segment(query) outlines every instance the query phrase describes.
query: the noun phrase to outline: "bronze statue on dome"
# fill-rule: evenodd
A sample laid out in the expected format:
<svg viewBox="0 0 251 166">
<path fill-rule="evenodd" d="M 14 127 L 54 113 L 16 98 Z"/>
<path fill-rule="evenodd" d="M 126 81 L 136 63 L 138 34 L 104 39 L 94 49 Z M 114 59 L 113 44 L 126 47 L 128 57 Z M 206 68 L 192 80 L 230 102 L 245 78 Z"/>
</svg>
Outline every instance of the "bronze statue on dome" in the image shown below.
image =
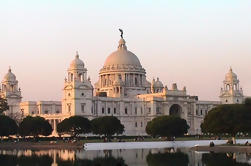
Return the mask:
<svg viewBox="0 0 251 166">
<path fill-rule="evenodd" d="M 124 30 L 120 29 L 119 30 L 121 34 L 122 35 L 120 35 L 122 39 L 123 37 L 123 31 Z"/>
</svg>

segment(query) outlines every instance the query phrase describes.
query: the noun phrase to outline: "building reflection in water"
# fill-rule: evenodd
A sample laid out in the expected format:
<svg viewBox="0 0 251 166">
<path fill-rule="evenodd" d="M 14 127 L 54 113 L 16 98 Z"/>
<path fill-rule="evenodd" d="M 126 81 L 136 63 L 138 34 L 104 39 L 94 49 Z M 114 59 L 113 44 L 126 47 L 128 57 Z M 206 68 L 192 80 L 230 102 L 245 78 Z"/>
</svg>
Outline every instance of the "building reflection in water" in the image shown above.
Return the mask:
<svg viewBox="0 0 251 166">
<path fill-rule="evenodd" d="M 174 166 L 215 166 L 219 165 L 224 166 L 247 166 L 251 165 L 250 154 L 240 153 L 199 153 L 185 148 L 179 149 L 169 148 L 167 149 L 152 149 L 116 150 L 93 151 L 75 150 L 41 150 L 37 151 L 27 150 L 0 150 L 0 165 L 15 166 L 35 166 L 67 166 L 79 165 L 94 166 L 126 166 L 124 165 L 133 166 Z"/>
</svg>

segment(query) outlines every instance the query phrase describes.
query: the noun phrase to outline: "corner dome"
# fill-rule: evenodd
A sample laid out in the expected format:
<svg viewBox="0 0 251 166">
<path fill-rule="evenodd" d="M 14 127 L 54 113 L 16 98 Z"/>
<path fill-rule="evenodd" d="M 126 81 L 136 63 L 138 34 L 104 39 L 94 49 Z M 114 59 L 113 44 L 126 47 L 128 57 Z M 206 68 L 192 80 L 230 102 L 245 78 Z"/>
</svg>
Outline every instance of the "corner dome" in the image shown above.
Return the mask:
<svg viewBox="0 0 251 166">
<path fill-rule="evenodd" d="M 163 84 L 159 79 L 158 77 L 157 80 L 158 81 L 155 81 L 153 86 L 157 88 L 163 88 L 164 87 Z"/>
<path fill-rule="evenodd" d="M 127 50 L 127 48 L 125 44 L 126 43 L 124 39 L 122 37 L 119 42 L 119 45 L 117 51 L 114 52 L 109 55 L 106 60 L 104 64 L 104 67 L 121 66 L 132 66 L 141 68 L 142 67 L 140 62 L 137 56 L 133 53 Z"/>
<path fill-rule="evenodd" d="M 225 81 L 231 81 L 229 82 L 236 81 L 238 80 L 237 76 L 232 70 L 232 69 L 231 67 L 229 71 L 225 76 Z"/>
<path fill-rule="evenodd" d="M 6 81 L 11 82 L 16 81 L 16 77 L 15 74 L 12 73 L 11 68 L 9 68 L 8 72 L 4 77 L 3 81 Z"/>
<path fill-rule="evenodd" d="M 85 66 L 83 61 L 79 58 L 79 55 L 77 51 L 75 58 L 71 63 L 70 65 L 70 69 L 84 69 Z"/>
</svg>

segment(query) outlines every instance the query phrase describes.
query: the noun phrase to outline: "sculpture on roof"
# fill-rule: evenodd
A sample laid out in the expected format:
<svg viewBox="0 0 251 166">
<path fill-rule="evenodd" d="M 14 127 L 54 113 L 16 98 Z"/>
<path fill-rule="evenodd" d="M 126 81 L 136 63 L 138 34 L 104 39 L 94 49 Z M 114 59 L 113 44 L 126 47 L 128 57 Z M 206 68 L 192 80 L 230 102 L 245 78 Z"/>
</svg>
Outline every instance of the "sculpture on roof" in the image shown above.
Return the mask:
<svg viewBox="0 0 251 166">
<path fill-rule="evenodd" d="M 122 39 L 123 37 L 123 31 L 124 30 L 120 29 L 119 30 L 121 34 L 122 35 L 120 35 Z"/>
</svg>

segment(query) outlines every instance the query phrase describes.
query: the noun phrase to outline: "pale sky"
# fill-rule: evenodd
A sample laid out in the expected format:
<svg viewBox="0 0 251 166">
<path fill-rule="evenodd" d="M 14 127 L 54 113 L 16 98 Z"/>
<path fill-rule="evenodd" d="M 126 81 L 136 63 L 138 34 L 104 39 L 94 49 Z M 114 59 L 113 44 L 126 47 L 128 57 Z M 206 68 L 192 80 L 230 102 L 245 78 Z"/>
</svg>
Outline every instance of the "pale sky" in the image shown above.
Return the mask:
<svg viewBox="0 0 251 166">
<path fill-rule="evenodd" d="M 67 69 L 77 50 L 78 51 L 87 68 L 93 84 L 98 80 L 98 72 L 102 67 L 107 56 L 112 52 L 116 50 L 120 36 L 118 28 L 122 28 L 128 49 L 137 55 L 146 71 L 148 80 L 151 81 L 153 77 L 160 77 L 161 81 L 170 88 L 172 83 L 176 82 L 181 90 L 186 85 L 189 95 L 198 95 L 200 100 L 218 100 L 220 89 L 225 75 L 231 66 L 238 76 L 245 95 L 251 96 L 251 0 L 120 0 L 88 0 L 0 0 L 0 78 L 2 79 L 10 66 L 16 75 L 22 90 L 23 100 L 61 100 L 63 85 Z"/>
</svg>

